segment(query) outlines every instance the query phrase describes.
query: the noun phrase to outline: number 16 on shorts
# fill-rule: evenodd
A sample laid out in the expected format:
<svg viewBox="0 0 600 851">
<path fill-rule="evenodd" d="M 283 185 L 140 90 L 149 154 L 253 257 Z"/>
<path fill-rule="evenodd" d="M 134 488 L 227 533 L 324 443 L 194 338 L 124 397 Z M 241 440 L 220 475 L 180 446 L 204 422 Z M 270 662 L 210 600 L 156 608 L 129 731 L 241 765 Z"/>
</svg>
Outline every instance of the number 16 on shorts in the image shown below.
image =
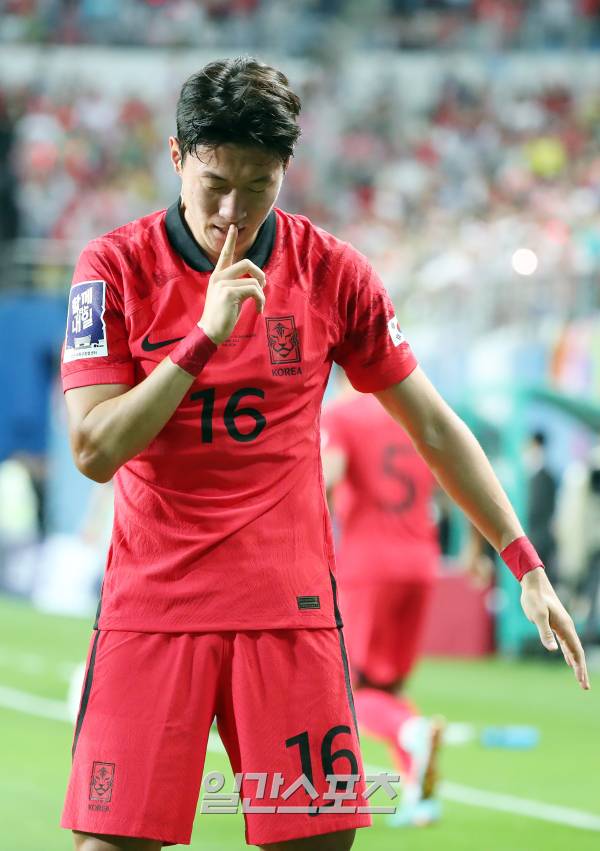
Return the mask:
<svg viewBox="0 0 600 851">
<path fill-rule="evenodd" d="M 299 766 L 298 775 L 285 778 L 281 772 L 254 772 L 236 773 L 232 793 L 223 792 L 225 781 L 224 775 L 214 771 L 204 777 L 202 787 L 203 792 L 200 812 L 206 813 L 235 814 L 242 808 L 243 813 L 282 814 L 301 813 L 316 817 L 324 813 L 332 814 L 371 813 L 390 814 L 395 812 L 396 806 L 371 806 L 369 800 L 374 793 L 381 790 L 389 801 L 394 801 L 399 797 L 394 785 L 400 782 L 399 775 L 385 773 L 361 777 L 357 758 L 351 748 L 339 747 L 334 751 L 334 739 L 341 734 L 351 735 L 350 727 L 338 725 L 327 731 L 320 748 L 322 767 L 321 781 L 315 779 L 311 757 L 309 734 L 304 731 L 286 740 L 285 748 L 298 748 Z M 339 773 L 346 768 L 350 773 Z"/>
</svg>

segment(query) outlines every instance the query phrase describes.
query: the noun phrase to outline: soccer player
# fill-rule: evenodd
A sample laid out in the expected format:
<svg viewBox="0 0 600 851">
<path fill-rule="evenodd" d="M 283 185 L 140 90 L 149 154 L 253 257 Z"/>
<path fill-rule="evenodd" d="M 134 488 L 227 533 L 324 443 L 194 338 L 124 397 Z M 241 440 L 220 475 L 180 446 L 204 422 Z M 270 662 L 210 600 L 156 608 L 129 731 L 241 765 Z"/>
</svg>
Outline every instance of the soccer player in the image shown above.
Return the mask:
<svg viewBox="0 0 600 851">
<path fill-rule="evenodd" d="M 208 732 L 214 716 L 234 770 L 244 775 L 242 794 L 255 804 L 257 783 L 247 772 L 269 776 L 263 805 L 320 803 L 306 812 L 246 812 L 246 842 L 279 851 L 349 849 L 357 827 L 369 825 L 369 814 L 326 807 L 327 774 L 362 774 L 336 590 L 332 541 L 322 482 L 319 439 L 320 406 L 332 360 L 342 365 L 356 389 L 374 393 L 405 428 L 441 482 L 507 560 L 522 581 L 524 611 L 536 621 L 546 647 L 553 647 L 555 630 L 583 688 L 588 687 L 584 656 L 571 621 L 558 599 L 477 442 L 429 384 L 402 335 L 386 292 L 363 256 L 305 219 L 274 208 L 298 135 L 299 100 L 280 71 L 247 58 L 210 63 L 184 84 L 177 107 L 177 135 L 169 138 L 172 163 L 181 180 L 181 195 L 172 205 L 90 242 L 77 262 L 71 290 L 63 358 L 63 378 L 74 461 L 83 474 L 101 483 L 114 477 L 115 517 L 98 617 L 91 645 L 73 745 L 73 764 L 62 821 L 80 851 L 155 850 L 163 844 L 188 843 L 201 782 Z M 311 782 L 282 800 L 298 778 Z M 364 805 L 363 784 L 357 783 L 358 807 Z"/>
<path fill-rule="evenodd" d="M 405 433 L 372 395 L 359 395 L 343 379 L 342 396 L 324 411 L 322 433 L 322 459 L 326 491 L 335 511 L 338 532 L 336 554 L 340 602 L 355 693 L 356 714 L 360 726 L 384 740 L 404 778 L 403 806 L 392 821 L 398 825 L 424 825 L 440 819 L 440 804 L 435 797 L 436 759 L 443 726 L 437 720 L 431 721 L 419 715 L 414 704 L 403 695 L 405 683 L 418 658 L 425 619 L 438 568 L 440 550 L 433 509 L 437 481 Z"/>
</svg>

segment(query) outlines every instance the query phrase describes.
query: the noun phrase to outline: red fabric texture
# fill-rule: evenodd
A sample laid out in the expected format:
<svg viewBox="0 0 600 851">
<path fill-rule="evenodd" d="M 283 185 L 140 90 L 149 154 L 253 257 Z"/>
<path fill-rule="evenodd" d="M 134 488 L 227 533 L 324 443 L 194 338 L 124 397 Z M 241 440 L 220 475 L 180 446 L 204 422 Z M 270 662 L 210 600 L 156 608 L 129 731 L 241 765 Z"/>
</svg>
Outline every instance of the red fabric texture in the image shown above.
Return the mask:
<svg viewBox="0 0 600 851">
<path fill-rule="evenodd" d="M 402 726 L 406 721 L 417 715 L 416 709 L 408 699 L 378 689 L 362 688 L 355 691 L 355 706 L 360 729 L 366 731 L 370 734 L 381 739 L 385 742 L 396 767 L 405 776 L 410 775 L 412 767 L 412 761 L 410 755 L 399 745 L 399 737 Z"/>
<path fill-rule="evenodd" d="M 341 449 L 346 459 L 346 474 L 334 495 L 335 516 L 338 533 L 336 553 L 340 583 L 344 585 L 364 585 L 379 581 L 430 581 L 436 576 L 440 553 L 432 506 L 433 495 L 437 487 L 436 480 L 402 428 L 374 397 L 355 394 L 352 398 L 341 400 L 327 407 L 322 419 L 322 435 L 325 452 L 328 447 Z"/>
<path fill-rule="evenodd" d="M 150 838 L 172 844 L 189 844 L 202 778 L 208 735 L 214 715 L 234 772 L 267 772 L 266 799 L 257 800 L 257 781 L 245 780 L 241 793 L 255 805 L 308 806 L 312 801 L 302 787 L 285 801 L 281 796 L 303 772 L 303 765 L 309 760 L 318 805 L 325 805 L 328 786 L 322 755 L 323 742 L 333 728 L 340 727 L 330 738 L 326 753 L 347 749 L 354 754 L 359 775 L 365 778 L 345 675 L 338 629 L 321 630 L 248 631 L 243 633 L 159 634 L 113 631 L 99 633 L 86 711 L 80 727 L 61 824 L 66 828 L 95 833 Z M 245 813 L 247 842 L 255 846 L 370 825 L 370 815 L 320 812 L 316 818 L 307 813 Z M 272 803 L 268 798 L 276 772 L 282 773 L 284 784 Z M 354 773 L 346 756 L 333 761 L 336 774 Z M 365 806 L 363 781 L 356 784 L 357 799 L 348 806 Z M 199 813 L 200 825 L 209 815 Z M 221 793 L 233 792 L 227 783 Z"/>
<path fill-rule="evenodd" d="M 182 341 L 177 345 L 170 355 L 171 361 L 192 376 L 197 377 L 217 350 L 217 346 L 198 325 L 195 325 Z"/>
<path fill-rule="evenodd" d="M 434 586 L 433 581 L 395 582 L 375 582 L 370 584 L 345 586 L 342 578 L 340 585 L 340 605 L 345 624 L 346 641 L 351 665 L 354 672 L 362 674 L 373 684 L 386 687 L 409 676 L 419 656 L 425 624 Z"/>
<path fill-rule="evenodd" d="M 335 570 L 332 539 L 322 483 L 319 424 L 321 403 L 333 359 L 339 362 L 358 390 L 377 391 L 402 380 L 416 367 L 416 358 L 393 324 L 394 310 L 385 289 L 363 256 L 303 218 L 277 210 L 275 244 L 264 268 L 267 281 L 265 312 L 258 314 L 253 303 L 245 303 L 233 334 L 212 356 L 168 423 L 146 449 L 121 467 L 114 477 L 115 517 L 102 594 L 100 628 L 140 631 L 195 631 L 328 627 L 336 624 L 330 573 Z M 106 283 L 105 325 L 108 354 L 62 363 L 64 389 L 103 383 L 140 383 L 188 335 L 202 314 L 210 272 L 195 272 L 170 245 L 163 210 L 95 240 L 86 247 L 75 270 L 74 283 L 92 279 Z M 301 606 L 301 597 L 315 597 L 313 606 Z"/>
<path fill-rule="evenodd" d="M 515 540 L 500 552 L 501 557 L 518 581 L 521 581 L 525 574 L 538 567 L 544 567 L 543 563 L 533 545 L 526 536 L 521 536 Z"/>
</svg>

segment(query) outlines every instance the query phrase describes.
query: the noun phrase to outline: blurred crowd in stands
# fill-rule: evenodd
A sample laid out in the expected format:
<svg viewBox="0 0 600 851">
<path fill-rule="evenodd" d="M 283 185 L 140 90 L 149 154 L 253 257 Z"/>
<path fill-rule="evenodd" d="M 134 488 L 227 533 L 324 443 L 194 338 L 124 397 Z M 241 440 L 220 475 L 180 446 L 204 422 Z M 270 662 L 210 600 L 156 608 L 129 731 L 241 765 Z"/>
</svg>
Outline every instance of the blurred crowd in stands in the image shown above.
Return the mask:
<svg viewBox="0 0 600 851">
<path fill-rule="evenodd" d="M 367 0 L 296 0 L 292 3 L 281 0 L 0 0 L 0 40 L 57 43 L 141 44 L 157 46 L 202 46 L 206 47 L 243 45 L 252 49 L 268 46 L 304 55 L 338 43 L 408 49 L 439 48 L 483 49 L 535 47 L 596 46 L 600 44 L 600 0 Z"/>
<path fill-rule="evenodd" d="M 600 391 L 600 74 L 583 68 L 600 55 L 600 0 L 280 0 L 0 0 L 0 49 L 13 50 L 3 67 L 11 71 L 0 86 L 0 335 L 6 356 L 0 359 L 0 385 L 11 404 L 0 425 L 0 586 L 4 548 L 19 547 L 45 530 L 72 535 L 55 520 L 69 518 L 81 477 L 75 477 L 66 442 L 62 406 L 48 404 L 64 325 L 64 297 L 75 258 L 87 240 L 174 201 L 179 187 L 169 161 L 167 139 L 174 130 L 174 107 L 182 79 L 168 62 L 182 51 L 87 51 L 106 63 L 107 77 L 78 74 L 84 51 L 68 51 L 72 61 L 52 65 L 46 45 L 128 45 L 202 48 L 201 57 L 252 53 L 283 66 L 302 99 L 302 137 L 285 182 L 279 206 L 303 214 L 365 252 L 383 278 L 412 334 L 429 334 L 437 356 L 436 369 L 459 397 L 463 383 L 537 380 L 592 399 Z M 600 454 L 587 460 L 587 443 L 576 435 L 562 440 L 558 468 L 566 467 L 571 454 L 583 462 L 570 478 L 563 524 L 570 553 L 574 537 L 582 543 L 579 563 L 569 568 L 574 594 L 591 575 L 594 587 L 584 593 L 595 625 L 600 597 Z M 107 85 L 115 64 L 134 55 L 161 72 L 120 87 L 127 74 Z M 564 73 L 542 73 L 542 47 L 578 58 Z M 472 73 L 443 48 L 475 54 L 478 73 Z M 391 50 L 409 52 L 407 69 L 394 64 Z M 518 74 L 507 74 L 507 64 L 519 64 L 521 48 L 529 50 Z M 47 562 L 79 565 L 80 559 L 64 554 Z M 51 488 L 48 512 L 42 508 L 48 469 Z M 27 72 L 12 60 L 33 53 Z M 427 355 L 427 338 L 419 340 L 419 353 Z M 40 573 L 37 559 L 31 560 L 31 577 Z M 417 55 L 418 49 L 434 49 L 438 56 Z M 86 531 L 84 545 L 96 545 Z"/>
<path fill-rule="evenodd" d="M 360 98 L 343 72 L 317 70 L 297 85 L 303 98 L 303 136 L 284 185 L 281 207 L 304 214 L 356 245 L 371 258 L 395 297 L 415 304 L 425 297 L 430 311 L 433 294 L 441 312 L 465 299 L 472 306 L 499 282 L 512 283 L 480 312 L 483 327 L 501 324 L 516 315 L 536 318 L 550 311 L 567 316 L 597 308 L 600 261 L 600 91 L 555 86 L 507 91 L 445 78 L 427 110 L 413 110 L 402 100 L 402 92 L 384 76 Z M 70 241 L 79 247 L 88 239 L 171 202 L 178 190 L 168 157 L 166 141 L 173 128 L 175 93 L 144 92 L 144 97 L 110 96 L 100 87 L 62 86 L 47 90 L 41 85 L 0 90 L 0 156 L 4 156 L 0 227 L 5 235 Z"/>
</svg>

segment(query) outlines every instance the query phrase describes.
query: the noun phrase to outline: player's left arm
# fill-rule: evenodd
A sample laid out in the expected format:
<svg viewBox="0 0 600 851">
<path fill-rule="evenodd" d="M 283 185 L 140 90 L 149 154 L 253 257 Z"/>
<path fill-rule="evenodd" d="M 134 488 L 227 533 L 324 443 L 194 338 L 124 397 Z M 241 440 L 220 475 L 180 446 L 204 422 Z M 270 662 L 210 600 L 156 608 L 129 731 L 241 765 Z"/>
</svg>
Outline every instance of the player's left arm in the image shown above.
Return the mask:
<svg viewBox="0 0 600 851">
<path fill-rule="evenodd" d="M 476 527 L 499 553 L 524 535 L 522 527 L 481 446 L 466 425 L 441 397 L 421 369 L 417 367 L 405 380 L 375 394 L 386 409 L 407 431 L 416 447 L 444 489 L 458 504 Z M 538 567 L 526 573 L 521 580 L 521 605 L 528 619 L 536 625 L 543 645 L 549 650 L 558 650 L 557 639 L 567 662 L 572 668 L 582 688 L 589 689 L 589 682 L 584 653 L 571 618 L 558 598 L 543 568 Z"/>
</svg>

